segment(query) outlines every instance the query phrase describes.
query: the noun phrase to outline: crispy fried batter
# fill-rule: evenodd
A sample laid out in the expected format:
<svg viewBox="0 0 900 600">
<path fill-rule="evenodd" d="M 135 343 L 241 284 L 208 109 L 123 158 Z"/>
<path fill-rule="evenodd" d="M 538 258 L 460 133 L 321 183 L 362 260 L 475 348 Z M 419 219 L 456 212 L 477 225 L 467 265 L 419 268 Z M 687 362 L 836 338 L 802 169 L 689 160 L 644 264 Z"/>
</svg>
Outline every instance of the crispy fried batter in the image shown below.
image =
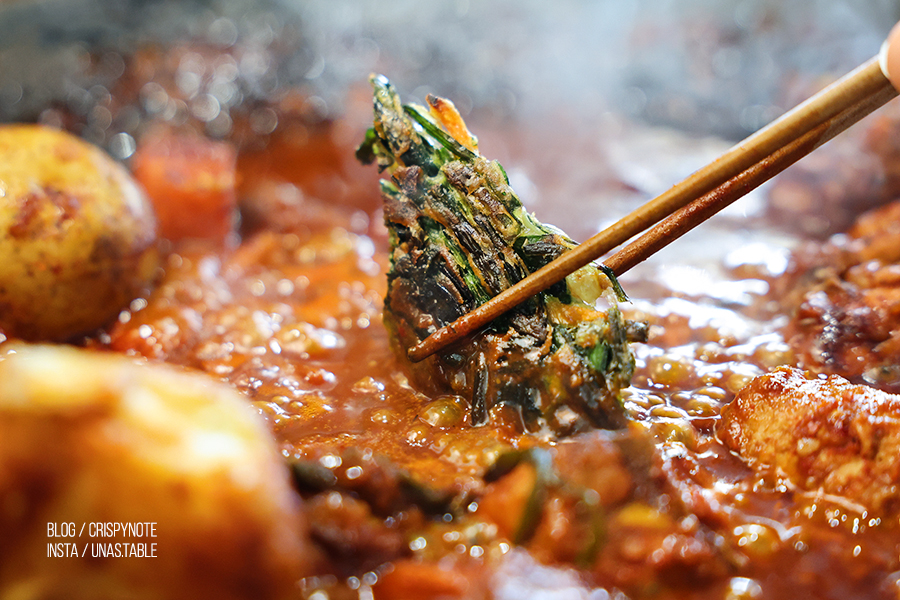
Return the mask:
<svg viewBox="0 0 900 600">
<path fill-rule="evenodd" d="M 869 510 L 891 512 L 900 507 L 900 397 L 866 386 L 853 384 L 842 377 L 810 378 L 797 368 L 781 367 L 752 381 L 725 410 L 719 435 L 728 446 L 739 453 L 760 473 L 782 479 L 799 488 L 841 496 Z"/>
</svg>

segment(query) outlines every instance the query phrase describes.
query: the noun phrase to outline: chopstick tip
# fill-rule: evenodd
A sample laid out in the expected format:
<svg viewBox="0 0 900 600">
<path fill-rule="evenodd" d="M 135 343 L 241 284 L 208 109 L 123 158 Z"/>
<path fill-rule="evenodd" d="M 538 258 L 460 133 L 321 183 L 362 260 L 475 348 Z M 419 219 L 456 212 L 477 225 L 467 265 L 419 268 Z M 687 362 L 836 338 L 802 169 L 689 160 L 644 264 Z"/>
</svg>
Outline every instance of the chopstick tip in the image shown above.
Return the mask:
<svg viewBox="0 0 900 600">
<path fill-rule="evenodd" d="M 417 363 L 424 360 L 433 354 L 438 349 L 432 344 L 427 343 L 431 338 L 427 338 L 421 341 L 412 347 L 407 352 L 407 356 L 410 362 Z"/>
<path fill-rule="evenodd" d="M 427 337 L 408 349 L 407 354 L 408 359 L 414 363 L 421 362 L 452 343 L 459 337 L 469 331 L 466 328 L 466 321 L 463 321 L 459 326 L 457 322 L 451 323 L 433 332 Z"/>
</svg>

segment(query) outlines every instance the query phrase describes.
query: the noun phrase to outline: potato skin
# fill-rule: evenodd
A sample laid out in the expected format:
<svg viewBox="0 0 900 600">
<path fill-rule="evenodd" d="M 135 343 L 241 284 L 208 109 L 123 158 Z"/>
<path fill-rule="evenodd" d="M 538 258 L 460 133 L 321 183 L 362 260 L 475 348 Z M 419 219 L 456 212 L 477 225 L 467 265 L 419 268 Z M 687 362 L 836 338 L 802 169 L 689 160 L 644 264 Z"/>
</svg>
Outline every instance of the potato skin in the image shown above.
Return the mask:
<svg viewBox="0 0 900 600">
<path fill-rule="evenodd" d="M 143 193 L 125 169 L 99 149 L 66 132 L 36 125 L 10 125 L 0 127 L 0 330 L 8 336 L 31 340 L 62 340 L 94 330 L 110 321 L 118 312 L 150 285 L 159 264 L 156 217 Z"/>
<path fill-rule="evenodd" d="M 139 363 L 121 355 L 60 346 L 15 344 L 10 354 L 0 360 L 0 530 L 0 596 L 104 600 L 121 598 L 162 599 L 273 600 L 292 596 L 296 581 L 308 572 L 313 560 L 300 498 L 290 487 L 288 470 L 264 424 L 236 391 L 202 374 L 182 371 L 162 364 Z M 90 523 L 155 523 L 156 538 L 92 537 Z M 155 543 L 155 557 L 95 557 L 91 545 L 135 542 Z M 50 543 L 76 543 L 79 557 L 48 557 Z M 52 537 L 47 524 L 74 523 L 81 536 Z"/>
</svg>

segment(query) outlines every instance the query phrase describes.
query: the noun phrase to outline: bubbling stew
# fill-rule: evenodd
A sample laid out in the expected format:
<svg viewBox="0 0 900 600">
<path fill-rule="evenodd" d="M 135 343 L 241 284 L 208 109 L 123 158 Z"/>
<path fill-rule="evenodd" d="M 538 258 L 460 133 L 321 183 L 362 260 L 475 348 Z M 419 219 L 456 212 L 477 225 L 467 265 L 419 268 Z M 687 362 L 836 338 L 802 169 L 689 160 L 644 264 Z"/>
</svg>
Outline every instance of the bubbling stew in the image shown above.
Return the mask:
<svg viewBox="0 0 900 600">
<path fill-rule="evenodd" d="M 319 119 L 300 93 L 235 111 L 228 134 L 212 136 L 193 120 L 146 113 L 129 166 L 158 222 L 143 225 L 156 238 L 152 288 L 131 293 L 107 324 L 53 345 L 39 331 L 0 321 L 0 586 L 8 596 L 31 586 L 35 597 L 578 599 L 897 598 L 900 593 L 900 203 L 857 216 L 846 234 L 804 243 L 789 252 L 785 270 L 747 262 L 692 295 L 638 275 L 622 282 L 632 301 L 618 304 L 620 323 L 646 323 L 646 337 L 630 335 L 631 377 L 602 398 L 583 370 L 564 371 L 561 359 L 515 382 L 538 387 L 544 405 L 553 405 L 552 395 L 591 391 L 580 400 L 618 410 L 611 419 L 581 408 L 570 423 L 563 413 L 539 414 L 532 419 L 508 398 L 531 391 L 511 384 L 486 407 L 474 395 L 480 383 L 444 364 L 441 380 L 413 372 L 384 324 L 391 261 L 388 224 L 426 225 L 427 218 L 383 206 L 376 169 L 360 164 L 354 155 L 370 121 Z M 158 521 L 160 558 L 46 558 L 46 521 Z M 152 83 L 177 100 L 165 67 L 179 51 L 134 56 L 133 75 L 111 92 L 110 110 L 138 106 Z M 77 211 L 64 201 L 48 208 L 58 216 L 56 231 L 31 237 L 53 241 Z M 534 251 L 558 252 L 569 240 L 539 228 Z M 571 329 L 599 312 L 586 304 L 560 321 Z M 715 285 L 754 290 L 743 303 L 723 300 Z M 888 112 L 868 124 L 873 139 L 899 120 Z M 76 129 L 77 117 L 57 109 L 58 125 Z M 418 182 L 395 174 L 392 194 Z M 472 173 L 456 173 L 472 186 L 487 185 Z M 875 148 L 869 157 L 887 164 L 893 157 Z M 516 360 L 523 366 L 533 355 L 524 346 Z"/>
</svg>

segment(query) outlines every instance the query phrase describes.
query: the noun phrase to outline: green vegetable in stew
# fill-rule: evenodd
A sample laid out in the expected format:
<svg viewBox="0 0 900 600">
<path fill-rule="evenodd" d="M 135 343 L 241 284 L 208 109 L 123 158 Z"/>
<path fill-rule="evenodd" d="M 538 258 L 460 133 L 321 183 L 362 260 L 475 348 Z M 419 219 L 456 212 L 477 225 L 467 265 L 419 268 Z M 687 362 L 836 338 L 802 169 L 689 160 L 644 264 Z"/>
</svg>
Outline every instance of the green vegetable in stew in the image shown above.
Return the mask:
<svg viewBox="0 0 900 600">
<path fill-rule="evenodd" d="M 356 154 L 365 163 L 375 162 L 389 177 L 381 181 L 385 220 L 390 233 L 391 257 L 384 319 L 399 355 L 440 327 L 455 320 L 576 245 L 555 227 L 543 224 L 523 208 L 500 164 L 482 157 L 475 141 L 450 101 L 428 96 L 429 108 L 402 104 L 392 85 L 383 76 L 373 76 L 375 121 Z M 478 334 L 410 368 L 420 385 L 450 390 L 470 400 L 470 422 L 477 425 L 512 415 L 518 426 L 534 431 L 547 427 L 559 435 L 593 427 L 618 428 L 625 420 L 618 392 L 629 384 L 635 364 L 628 342 L 645 338 L 646 327 L 624 320 L 615 302 L 626 299 L 613 275 L 590 264 L 496 320 Z M 596 308 L 602 296 L 609 307 Z"/>
</svg>

